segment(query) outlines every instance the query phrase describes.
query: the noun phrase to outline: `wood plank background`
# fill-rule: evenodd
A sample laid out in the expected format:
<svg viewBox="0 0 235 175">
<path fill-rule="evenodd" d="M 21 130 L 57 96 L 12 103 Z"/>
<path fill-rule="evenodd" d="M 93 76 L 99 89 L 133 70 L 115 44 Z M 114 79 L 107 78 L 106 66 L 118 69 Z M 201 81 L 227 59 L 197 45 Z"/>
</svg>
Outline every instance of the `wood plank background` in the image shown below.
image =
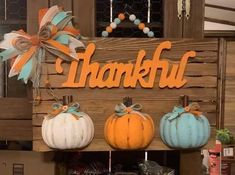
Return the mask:
<svg viewBox="0 0 235 175">
<path fill-rule="evenodd" d="M 33 113 L 33 143 L 35 151 L 46 151 L 50 150 L 45 144 L 42 139 L 41 132 L 41 124 L 44 116 L 51 111 L 51 106 L 54 102 L 53 97 L 49 95 L 47 90 L 44 85 L 44 81 L 46 77 L 46 73 L 45 69 L 48 69 L 49 79 L 55 94 L 61 100 L 63 95 L 73 95 L 74 100 L 81 104 L 81 110 L 89 114 L 93 120 L 95 125 L 95 137 L 93 142 L 85 150 L 93 151 L 97 150 L 102 151 L 112 149 L 104 142 L 103 129 L 105 120 L 113 113 L 114 107 L 117 103 L 121 102 L 124 97 L 129 96 L 133 98 L 134 103 L 140 103 L 144 106 L 143 111 L 149 114 L 153 117 L 156 127 L 155 139 L 148 149 L 153 150 L 165 150 L 169 148 L 164 145 L 159 137 L 159 122 L 161 117 L 166 113 L 172 110 L 173 106 L 178 104 L 179 95 L 189 95 L 191 100 L 199 103 L 202 110 L 208 118 L 211 124 L 212 130 L 214 130 L 216 123 L 216 117 L 218 116 L 217 105 L 217 73 L 218 51 L 218 39 L 198 40 L 183 39 L 181 40 L 173 40 L 172 50 L 164 52 L 161 58 L 168 59 L 172 63 L 178 63 L 185 52 L 189 50 L 195 50 L 197 53 L 197 57 L 189 61 L 185 74 L 188 82 L 185 86 L 179 89 L 171 89 L 165 88 L 161 90 L 158 86 L 158 78 L 156 78 L 155 87 L 152 89 L 145 89 L 138 87 L 134 89 L 124 88 L 123 87 L 110 89 L 105 88 L 101 89 L 96 88 L 92 89 L 88 87 L 82 88 L 61 88 L 61 84 L 66 81 L 66 77 L 69 67 L 69 63 L 63 63 L 64 74 L 57 74 L 54 67 L 55 57 L 49 54 L 47 55 L 47 59 L 43 66 L 41 85 L 40 89 L 42 100 L 40 106 L 34 106 Z M 127 38 L 123 39 L 117 38 L 96 38 L 88 40 L 82 40 L 86 45 L 93 41 L 96 45 L 97 49 L 92 58 L 92 62 L 96 61 L 103 64 L 114 61 L 120 62 L 135 61 L 139 49 L 145 49 L 147 54 L 146 58 L 151 59 L 155 49 L 163 40 L 155 39 L 141 39 Z"/>
<path fill-rule="evenodd" d="M 234 136 L 235 134 L 235 121 L 234 117 L 235 109 L 235 68 L 234 70 L 235 64 L 235 49 L 234 51 L 235 45 L 235 41 L 231 41 L 227 43 L 227 49 L 226 68 L 226 79 L 225 98 L 225 106 L 224 123 L 224 127 L 230 129 L 233 134 Z"/>
<path fill-rule="evenodd" d="M 0 116 L 0 140 L 24 140 L 24 141 L 28 140 L 32 140 L 32 106 L 27 98 L 0 98 L 1 113 Z"/>
</svg>

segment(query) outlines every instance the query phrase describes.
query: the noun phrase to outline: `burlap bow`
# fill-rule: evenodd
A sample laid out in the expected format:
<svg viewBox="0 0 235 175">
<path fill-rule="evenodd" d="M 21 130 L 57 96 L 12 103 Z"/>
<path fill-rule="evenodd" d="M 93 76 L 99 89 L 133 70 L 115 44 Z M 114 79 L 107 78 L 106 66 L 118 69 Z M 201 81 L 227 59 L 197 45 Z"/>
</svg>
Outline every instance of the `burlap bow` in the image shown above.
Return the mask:
<svg viewBox="0 0 235 175">
<path fill-rule="evenodd" d="M 120 103 L 116 105 L 115 108 L 115 114 L 120 117 L 127 114 L 131 113 L 135 113 L 139 115 L 145 119 L 146 117 L 140 112 L 142 109 L 142 105 L 140 104 L 134 104 L 129 107 L 126 106 L 122 103 Z"/>
<path fill-rule="evenodd" d="M 51 119 L 62 113 L 69 113 L 73 115 L 77 120 L 81 117 L 85 115 L 85 113 L 83 112 L 78 111 L 78 110 L 80 107 L 79 103 L 75 103 L 77 102 L 67 105 L 63 105 L 59 103 L 55 103 L 52 105 L 53 111 L 46 117 L 50 119 Z"/>
<path fill-rule="evenodd" d="M 198 103 L 191 103 L 191 104 L 183 108 L 184 107 L 174 107 L 174 108 L 171 114 L 168 118 L 169 121 L 171 121 L 178 118 L 179 116 L 180 118 L 182 114 L 186 113 L 190 113 L 194 115 L 195 117 L 199 117 L 203 114 L 202 113 L 199 109 L 200 109 L 200 107 Z"/>
<path fill-rule="evenodd" d="M 54 6 L 49 9 L 43 9 L 40 11 L 39 32 L 35 35 L 32 36 L 26 33 L 22 30 L 18 31 L 14 31 L 10 33 L 4 35 L 4 40 L 0 44 L 0 48 L 4 50 L 0 54 L 0 59 L 3 61 L 13 58 L 15 59 L 9 74 L 9 78 L 13 76 L 18 75 L 18 79 L 23 79 L 26 84 L 29 79 L 33 82 L 34 87 L 39 87 L 39 79 L 41 72 L 41 64 L 45 58 L 45 51 L 48 51 L 53 54 L 63 59 L 68 61 L 73 59 L 77 59 L 77 55 L 76 50 L 77 47 L 84 47 L 83 43 L 77 39 L 79 35 L 79 31 L 74 28 L 71 21 L 73 17 L 71 12 L 65 12 L 59 6 Z"/>
</svg>

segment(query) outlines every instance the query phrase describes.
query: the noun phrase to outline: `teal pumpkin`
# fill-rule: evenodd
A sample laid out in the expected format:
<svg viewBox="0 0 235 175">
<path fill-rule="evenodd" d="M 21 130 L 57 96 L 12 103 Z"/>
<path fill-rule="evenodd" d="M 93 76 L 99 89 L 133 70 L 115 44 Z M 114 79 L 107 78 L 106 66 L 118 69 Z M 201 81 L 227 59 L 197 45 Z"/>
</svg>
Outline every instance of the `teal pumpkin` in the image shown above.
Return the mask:
<svg viewBox="0 0 235 175">
<path fill-rule="evenodd" d="M 207 119 L 204 115 L 201 114 L 197 116 L 195 114 L 188 112 L 185 111 L 185 108 L 181 107 L 174 107 L 173 111 L 163 116 L 160 123 L 160 136 L 164 143 L 170 147 L 175 148 L 185 149 L 196 148 L 200 147 L 206 144 L 210 136 L 210 125 Z"/>
</svg>

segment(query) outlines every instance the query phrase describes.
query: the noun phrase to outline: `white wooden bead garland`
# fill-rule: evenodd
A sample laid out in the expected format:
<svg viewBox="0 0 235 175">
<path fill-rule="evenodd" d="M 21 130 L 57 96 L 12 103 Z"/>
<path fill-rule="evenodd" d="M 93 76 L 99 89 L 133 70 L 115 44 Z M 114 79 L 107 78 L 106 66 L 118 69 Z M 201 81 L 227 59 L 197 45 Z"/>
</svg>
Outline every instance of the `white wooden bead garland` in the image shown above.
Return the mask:
<svg viewBox="0 0 235 175">
<path fill-rule="evenodd" d="M 154 37 L 154 32 L 149 29 L 151 28 L 144 26 L 146 25 L 139 20 L 141 19 L 135 18 L 137 17 L 133 14 L 132 14 L 130 15 L 129 16 L 129 20 L 135 24 L 139 29 L 143 31 L 143 33 L 147 35 L 147 36 L 151 38 Z M 119 24 L 124 20 L 125 20 L 126 17 L 124 13 L 120 13 L 118 16 L 118 18 L 115 18 L 113 22 L 111 22 L 109 26 L 106 27 L 106 30 L 102 31 L 102 36 L 104 37 L 108 37 L 110 32 L 111 34 L 113 30 L 116 29 Z"/>
</svg>

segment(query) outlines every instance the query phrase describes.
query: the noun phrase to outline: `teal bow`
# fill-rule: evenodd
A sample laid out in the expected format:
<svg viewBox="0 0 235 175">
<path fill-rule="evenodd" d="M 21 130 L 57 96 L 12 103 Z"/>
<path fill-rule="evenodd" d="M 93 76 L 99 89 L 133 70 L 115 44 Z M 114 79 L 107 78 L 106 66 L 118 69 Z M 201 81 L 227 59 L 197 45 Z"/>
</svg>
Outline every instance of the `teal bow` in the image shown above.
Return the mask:
<svg viewBox="0 0 235 175">
<path fill-rule="evenodd" d="M 120 103 L 116 105 L 115 108 L 115 113 L 117 116 L 121 116 L 120 117 L 129 113 L 132 111 L 136 111 L 138 112 L 142 110 L 142 105 L 140 104 L 134 104 L 129 107 L 126 106 L 122 103 Z"/>
<path fill-rule="evenodd" d="M 194 116 L 198 116 L 195 118 L 199 119 L 197 118 L 200 117 L 202 113 L 202 112 L 199 111 L 200 105 L 199 107 L 198 103 L 192 103 L 187 106 L 185 107 L 180 106 L 176 106 L 174 107 L 172 112 L 168 118 L 166 118 L 170 121 L 171 121 L 179 117 L 184 113 L 190 113 L 194 115 Z"/>
<path fill-rule="evenodd" d="M 79 107 L 80 109 L 80 104 L 76 102 L 68 105 L 63 106 L 61 103 L 54 103 L 52 106 L 53 110 L 49 115 L 50 118 L 53 118 L 61 113 L 69 113 L 73 115 L 76 119 L 80 119 L 78 118 L 85 116 L 83 115 L 87 115 L 83 112 L 78 111 Z"/>
<path fill-rule="evenodd" d="M 182 114 L 186 112 L 184 108 L 180 106 L 176 106 L 174 107 L 172 112 L 168 118 L 169 121 L 171 121 L 181 116 L 181 114 Z"/>
</svg>

